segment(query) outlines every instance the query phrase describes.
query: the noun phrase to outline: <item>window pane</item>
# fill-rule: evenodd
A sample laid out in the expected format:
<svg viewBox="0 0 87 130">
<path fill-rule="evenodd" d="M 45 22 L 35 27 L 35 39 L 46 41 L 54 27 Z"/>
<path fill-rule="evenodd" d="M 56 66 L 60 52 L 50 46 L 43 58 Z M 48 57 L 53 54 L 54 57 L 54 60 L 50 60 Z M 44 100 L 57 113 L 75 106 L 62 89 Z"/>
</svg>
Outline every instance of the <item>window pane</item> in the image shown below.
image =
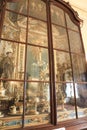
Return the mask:
<svg viewBox="0 0 87 130">
<path fill-rule="evenodd" d="M 41 82 L 31 82 L 27 83 L 26 99 L 26 113 L 25 120 L 26 118 L 25 124 L 26 126 L 30 125 L 45 124 L 49 123 L 50 121 L 50 114 L 49 116 L 50 112 L 50 96 L 49 83 Z"/>
<path fill-rule="evenodd" d="M 53 47 L 57 49 L 68 50 L 69 50 L 68 42 L 66 29 L 65 29 L 61 27 L 55 26 L 53 24 L 52 28 L 53 38 Z"/>
<path fill-rule="evenodd" d="M 66 14 L 67 27 L 74 30 L 79 32 L 78 26 L 74 24 L 68 14 Z"/>
<path fill-rule="evenodd" d="M 77 108 L 78 112 L 77 110 L 78 114 L 78 117 L 87 117 L 87 84 L 77 84 L 76 82 L 75 86 L 77 90 L 78 95 L 77 102 Z"/>
<path fill-rule="evenodd" d="M 3 27 L 2 34 L 2 38 L 6 39 L 10 39 L 11 40 L 25 42 L 26 40 L 26 26 L 27 18 L 21 15 L 16 14 L 16 13 L 11 12 L 7 12 L 6 11 L 5 16 Z"/>
<path fill-rule="evenodd" d="M 25 46 L 21 44 L 15 43 L 14 41 L 14 43 L 6 41 L 1 41 L 0 48 L 0 78 L 13 79 L 23 79 L 24 77 L 24 68 L 25 52 Z"/>
<path fill-rule="evenodd" d="M 57 51 L 54 50 L 54 55 L 55 69 L 55 80 L 58 81 L 72 81 L 72 71 L 71 66 L 69 53 Z"/>
<path fill-rule="evenodd" d="M 28 42 L 31 44 L 39 45 L 44 46 L 48 46 L 47 30 L 47 24 L 41 21 L 30 18 L 29 17 L 29 22 L 28 35 Z"/>
<path fill-rule="evenodd" d="M 11 81 L 5 81 L 3 79 L 1 83 L 0 81 L 0 128 L 5 129 L 7 129 L 7 126 L 10 130 L 13 126 L 14 128 L 18 128 L 22 127 L 22 122 L 23 106 L 23 84 L 24 84 L 23 82 Z M 13 118 L 11 117 L 16 116 Z M 6 86 L 3 85 L 6 84 Z M 3 124 L 4 122 L 4 126 Z"/>
<path fill-rule="evenodd" d="M 74 92 L 73 83 L 68 83 L 64 84 L 56 84 L 56 95 L 57 109 L 57 120 L 58 122 L 62 121 L 76 118 L 75 111 L 75 107 Z"/>
<path fill-rule="evenodd" d="M 73 54 L 72 55 L 73 68 L 74 74 L 74 79 L 75 81 L 79 81 L 86 82 L 87 80 L 87 75 L 86 68 L 86 64 L 84 56 L 80 56 Z"/>
<path fill-rule="evenodd" d="M 48 58 L 48 51 L 49 50 L 38 47 L 36 47 L 28 46 L 27 51 L 27 70 L 28 80 L 35 80 L 46 81 L 44 80 L 49 81 L 49 68 L 48 61 L 49 63 Z"/>
<path fill-rule="evenodd" d="M 7 4 L 6 8 L 17 12 L 20 13 L 27 14 L 27 1 L 29 0 L 19 0 L 21 1 L 13 2 L 7 2 Z"/>
<path fill-rule="evenodd" d="M 69 34 L 70 46 L 72 52 L 81 53 L 83 53 L 83 50 L 81 41 L 80 34 L 76 32 L 72 31 L 69 30 Z"/>
<path fill-rule="evenodd" d="M 29 15 L 36 18 L 43 20 L 46 20 L 46 2 L 44 2 L 41 0 L 37 0 L 37 3 L 36 0 L 29 0 Z"/>
<path fill-rule="evenodd" d="M 62 9 L 57 7 L 58 6 L 51 5 L 51 15 L 52 23 L 59 25 L 65 26 L 64 12 Z"/>
<path fill-rule="evenodd" d="M 83 49 L 80 36 L 79 33 L 74 32 L 69 30 L 69 34 L 70 46 L 72 52 L 81 53 L 83 53 Z"/>
</svg>

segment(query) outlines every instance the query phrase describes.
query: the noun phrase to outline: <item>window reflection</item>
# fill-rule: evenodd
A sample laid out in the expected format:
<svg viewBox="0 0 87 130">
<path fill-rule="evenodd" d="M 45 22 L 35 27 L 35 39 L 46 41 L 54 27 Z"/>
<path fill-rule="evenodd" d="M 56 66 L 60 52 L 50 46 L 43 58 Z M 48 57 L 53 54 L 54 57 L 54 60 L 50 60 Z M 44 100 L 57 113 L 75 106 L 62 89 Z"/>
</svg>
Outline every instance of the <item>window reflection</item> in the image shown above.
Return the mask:
<svg viewBox="0 0 87 130">
<path fill-rule="evenodd" d="M 58 122 L 62 121 L 76 118 L 75 111 L 75 107 L 74 92 L 73 83 L 68 83 L 70 82 L 63 84 L 57 84 L 56 82 L 56 96 L 57 100 L 56 98 L 57 106 L 57 118 Z"/>
<path fill-rule="evenodd" d="M 32 110 L 36 110 L 33 112 L 39 112 L 37 113 L 33 113 L 35 114 L 48 113 L 49 111 L 49 102 L 50 104 L 49 100 L 50 96 L 48 95 L 50 94 L 49 91 L 49 84 L 44 82 L 45 83 L 41 82 L 30 82 L 29 84 L 28 82 L 27 91 L 27 98 L 28 104 L 29 102 L 31 106 L 30 108 L 27 104 L 27 112 L 25 113 L 32 115 L 32 113 L 33 115 Z M 36 104 L 34 107 L 33 109 L 33 106 L 34 104 L 32 103 L 35 102 Z M 47 104 L 47 108 L 46 106 Z M 30 110 L 32 111 L 29 111 Z"/>
<path fill-rule="evenodd" d="M 69 30 L 68 33 L 69 31 L 69 36 L 70 44 L 71 52 L 82 53 L 83 53 L 83 49 L 80 36 L 79 33 Z"/>
<path fill-rule="evenodd" d="M 3 127 L 3 125 L 2 124 L 4 121 L 4 128 L 6 128 L 8 124 L 9 128 L 10 127 L 12 126 L 21 127 L 22 122 L 23 106 L 23 84 L 24 86 L 23 82 L 11 81 L 6 81 L 2 80 L 1 82 L 0 80 L 0 120 L 1 122 L 2 119 L 2 123 L 0 125 L 0 129 L 2 125 L 2 129 Z M 15 118 L 11 118 L 12 117 L 15 116 L 16 116 L 16 121 Z M 9 119 L 8 119 L 6 120 L 6 119 L 7 117 L 11 117 Z M 19 125 L 16 123 L 20 122 Z M 5 87 L 4 84 L 4 83 L 6 83 Z M 3 118 L 5 117 L 6 117 L 6 118 Z M 5 121 L 5 120 L 7 121 L 6 122 Z M 21 117 L 18 117 L 19 116 Z"/>
<path fill-rule="evenodd" d="M 46 2 L 44 2 L 41 0 L 37 0 L 37 3 L 36 0 L 29 0 L 29 15 L 42 20 L 46 20 Z"/>
<path fill-rule="evenodd" d="M 32 44 L 43 46 L 48 46 L 47 32 L 47 24 L 41 21 L 30 18 L 29 17 L 29 22 L 28 35 L 28 41 L 31 45 Z"/>
<path fill-rule="evenodd" d="M 67 34 L 66 30 L 64 28 L 53 25 L 52 27 L 53 39 L 53 47 L 57 49 L 60 49 L 69 51 L 68 41 Z"/>
<path fill-rule="evenodd" d="M 0 48 L 0 78 L 11 79 L 23 79 L 24 77 L 24 68 L 25 52 L 25 46 L 21 44 L 16 43 L 7 41 L 1 41 Z"/>
<path fill-rule="evenodd" d="M 43 81 L 48 80 L 49 80 L 49 72 L 48 57 L 48 51 L 49 50 L 38 47 L 34 47 L 28 46 L 27 53 L 27 70 L 28 80 L 41 80 L 39 81 L 45 80 Z"/>
<path fill-rule="evenodd" d="M 36 121 L 36 123 L 41 123 L 43 124 L 45 122 L 50 122 L 49 114 L 50 112 L 50 94 L 49 87 L 49 83 L 41 82 L 30 82 L 28 83 L 27 84 L 27 88 L 26 97 L 27 95 L 26 100 L 26 115 L 32 115 L 32 117 L 30 117 L 32 120 L 33 125 Z M 35 117 L 34 115 L 38 115 L 38 118 L 37 116 Z"/>
<path fill-rule="evenodd" d="M 78 106 L 77 108 L 78 112 L 77 110 L 78 114 L 78 117 L 83 117 L 87 116 L 87 84 L 81 84 L 75 83 L 75 86 L 77 90 L 78 94 L 78 98 L 76 99 L 77 103 L 77 107 Z"/>
<path fill-rule="evenodd" d="M 86 67 L 85 60 L 84 56 L 81 56 L 72 54 L 73 70 L 74 74 L 74 79 L 75 81 L 79 81 L 86 82 L 87 80 L 87 76 Z"/>
<path fill-rule="evenodd" d="M 25 42 L 26 40 L 26 22 L 27 18 L 21 15 L 11 12 L 7 12 L 6 11 L 5 16 L 2 32 L 2 36 L 1 37 L 5 39 L 13 40 L 14 41 L 18 41 Z"/>
<path fill-rule="evenodd" d="M 20 13 L 27 14 L 27 1 L 29 0 L 20 0 L 22 1 L 13 2 L 9 2 L 7 3 L 7 7 L 6 8 L 17 12 Z"/>
<path fill-rule="evenodd" d="M 59 25 L 65 26 L 64 12 L 62 9 L 57 7 L 58 6 L 51 5 L 51 15 L 52 23 Z"/>
<path fill-rule="evenodd" d="M 55 69 L 55 75 L 56 81 L 72 81 L 72 71 L 71 66 L 69 53 L 63 52 L 58 51 L 54 50 L 54 55 Z"/>
</svg>

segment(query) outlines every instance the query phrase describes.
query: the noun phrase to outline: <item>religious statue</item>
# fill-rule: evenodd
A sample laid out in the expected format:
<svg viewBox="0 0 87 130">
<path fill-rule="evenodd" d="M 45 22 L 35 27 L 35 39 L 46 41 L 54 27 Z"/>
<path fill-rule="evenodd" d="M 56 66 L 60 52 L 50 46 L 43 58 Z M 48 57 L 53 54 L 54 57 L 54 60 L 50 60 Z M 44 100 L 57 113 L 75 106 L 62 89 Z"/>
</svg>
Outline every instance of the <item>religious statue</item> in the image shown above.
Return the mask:
<svg viewBox="0 0 87 130">
<path fill-rule="evenodd" d="M 8 49 L 6 52 L 6 56 L 2 58 L 1 62 L 0 63 L 0 77 L 5 78 L 12 78 L 12 75 L 14 70 L 14 66 L 12 57 L 12 53 L 13 53 L 11 49 Z"/>
</svg>

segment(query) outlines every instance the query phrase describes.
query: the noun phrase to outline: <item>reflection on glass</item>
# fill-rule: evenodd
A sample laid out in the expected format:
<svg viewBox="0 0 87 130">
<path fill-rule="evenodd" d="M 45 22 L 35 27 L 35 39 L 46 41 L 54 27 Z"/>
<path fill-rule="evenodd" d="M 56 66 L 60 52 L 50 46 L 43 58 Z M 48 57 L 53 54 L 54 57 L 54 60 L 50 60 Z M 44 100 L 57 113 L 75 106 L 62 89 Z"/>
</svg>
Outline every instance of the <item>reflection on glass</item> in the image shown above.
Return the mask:
<svg viewBox="0 0 87 130">
<path fill-rule="evenodd" d="M 80 34 L 76 32 L 69 30 L 69 34 L 70 46 L 72 52 L 81 53 L 83 53 L 83 50 L 81 41 Z"/>
<path fill-rule="evenodd" d="M 12 40 L 17 41 L 25 42 L 26 40 L 26 22 L 27 18 L 21 15 L 15 14 L 17 13 L 10 12 L 6 12 L 5 14 L 4 25 L 3 23 L 2 37 L 3 38 Z"/>
<path fill-rule="evenodd" d="M 87 80 L 87 78 L 86 65 L 84 56 L 80 56 L 73 54 L 72 55 L 72 61 L 73 65 L 74 79 L 75 81 L 79 81 L 86 82 Z"/>
<path fill-rule="evenodd" d="M 68 14 L 66 12 L 66 15 L 67 27 L 76 31 L 80 31 L 78 29 L 78 26 L 74 24 Z"/>
<path fill-rule="evenodd" d="M 69 50 L 68 41 L 67 37 L 67 33 L 65 29 L 61 27 L 55 26 L 53 24 L 52 28 L 53 38 L 53 47 L 57 49 L 68 50 Z"/>
<path fill-rule="evenodd" d="M 10 41 L 1 41 L 0 48 L 0 78 L 13 79 L 23 79 L 24 77 L 24 68 L 25 52 L 25 46 L 21 44 L 9 42 Z"/>
<path fill-rule="evenodd" d="M 29 3 L 29 15 L 36 18 L 43 20 L 46 20 L 46 3 L 41 0 L 37 0 L 37 3 L 36 0 L 30 0 Z"/>
<path fill-rule="evenodd" d="M 50 96 L 49 83 L 41 82 L 30 82 L 28 83 L 27 84 L 27 85 L 26 90 L 27 88 L 26 95 L 26 111 L 27 119 L 31 120 L 30 121 L 29 124 L 33 124 L 33 126 L 36 122 L 36 124 L 39 123 L 43 123 L 41 124 L 46 123 L 48 123 L 50 120 L 49 114 L 50 112 Z M 29 125 L 26 123 L 25 121 L 25 125 Z M 32 115 L 33 116 L 28 116 L 28 115 Z M 37 115 L 39 116 L 36 116 Z"/>
<path fill-rule="evenodd" d="M 43 81 L 41 80 L 45 81 L 49 81 L 49 72 L 48 57 L 48 51 L 49 50 L 38 47 L 36 47 L 28 46 L 27 51 L 27 72 L 28 80 L 38 80 Z"/>
<path fill-rule="evenodd" d="M 29 43 L 43 46 L 48 46 L 48 42 L 47 39 L 48 41 L 47 36 L 47 24 L 41 21 L 30 18 L 29 19 L 29 26 L 28 33 L 29 31 L 28 36 L 28 41 Z"/>
<path fill-rule="evenodd" d="M 73 83 L 68 83 L 64 84 L 56 84 L 56 95 L 57 109 L 57 120 L 58 122 L 62 121 L 76 118 L 75 111 L 75 107 L 74 94 Z"/>
<path fill-rule="evenodd" d="M 3 129 L 7 127 L 8 125 L 9 127 L 9 128 L 13 126 L 17 128 L 17 127 L 21 127 L 22 122 L 23 106 L 23 84 L 22 82 L 12 81 L 7 81 L 3 80 L 1 81 L 0 82 L 0 128 L 4 128 Z M 16 116 L 16 118 L 11 118 L 9 117 L 14 117 L 12 116 Z M 4 126 L 3 124 L 4 122 Z"/>
<path fill-rule="evenodd" d="M 14 11 L 20 13 L 27 14 L 27 1 L 29 0 L 20 0 L 16 2 L 7 2 L 7 4 L 6 8 Z"/>
<path fill-rule="evenodd" d="M 58 6 L 51 5 L 51 15 L 52 23 L 59 25 L 65 26 L 64 12 L 63 10 L 57 7 Z"/>
<path fill-rule="evenodd" d="M 58 51 L 54 50 L 54 55 L 55 69 L 55 77 L 56 81 L 72 81 L 72 72 L 70 60 L 70 56 L 69 53 Z"/>
<path fill-rule="evenodd" d="M 76 82 L 75 86 L 77 90 L 78 94 L 78 97 L 76 101 L 77 101 L 77 107 L 78 117 L 86 117 L 87 115 L 87 84 L 77 84 Z"/>
</svg>

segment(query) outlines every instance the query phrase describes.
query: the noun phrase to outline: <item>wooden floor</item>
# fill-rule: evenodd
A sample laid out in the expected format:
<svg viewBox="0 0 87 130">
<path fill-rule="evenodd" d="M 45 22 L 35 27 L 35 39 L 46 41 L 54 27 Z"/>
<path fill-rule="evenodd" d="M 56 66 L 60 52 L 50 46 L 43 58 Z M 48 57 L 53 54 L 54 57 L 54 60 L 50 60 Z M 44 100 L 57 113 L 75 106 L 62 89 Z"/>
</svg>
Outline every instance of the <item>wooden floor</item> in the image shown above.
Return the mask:
<svg viewBox="0 0 87 130">
<path fill-rule="evenodd" d="M 87 122 L 86 124 L 82 124 L 70 127 L 66 128 L 66 130 L 87 130 Z"/>
</svg>

